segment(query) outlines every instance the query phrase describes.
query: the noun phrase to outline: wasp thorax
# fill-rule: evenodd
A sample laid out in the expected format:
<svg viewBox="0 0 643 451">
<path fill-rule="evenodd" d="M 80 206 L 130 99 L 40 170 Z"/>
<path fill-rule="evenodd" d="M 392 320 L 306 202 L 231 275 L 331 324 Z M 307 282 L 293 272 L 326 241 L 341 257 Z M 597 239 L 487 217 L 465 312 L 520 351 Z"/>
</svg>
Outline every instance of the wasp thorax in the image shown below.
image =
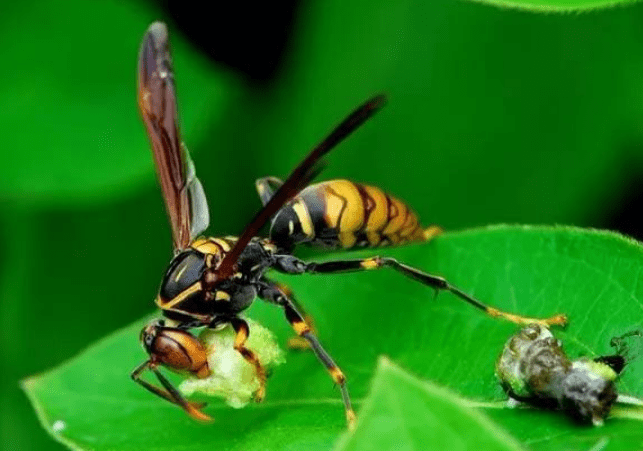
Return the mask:
<svg viewBox="0 0 643 451">
<path fill-rule="evenodd" d="M 206 266 L 206 255 L 194 249 L 188 249 L 178 254 L 171 262 L 162 281 L 160 291 L 160 295 L 162 299 L 168 300 L 172 299 L 192 286 L 201 279 L 204 270 Z"/>
</svg>

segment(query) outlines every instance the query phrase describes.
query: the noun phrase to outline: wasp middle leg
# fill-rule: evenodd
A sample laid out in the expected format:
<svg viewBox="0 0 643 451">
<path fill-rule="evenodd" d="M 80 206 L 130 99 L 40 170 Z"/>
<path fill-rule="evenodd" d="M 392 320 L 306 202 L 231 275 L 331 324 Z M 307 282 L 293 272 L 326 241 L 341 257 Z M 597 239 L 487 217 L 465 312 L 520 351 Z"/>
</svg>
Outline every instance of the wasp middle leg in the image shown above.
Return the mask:
<svg viewBox="0 0 643 451">
<path fill-rule="evenodd" d="M 302 315 L 298 310 L 292 299 L 282 290 L 278 284 L 265 280 L 261 285 L 258 293 L 259 297 L 269 302 L 277 304 L 283 308 L 286 318 L 296 332 L 298 336 L 306 340 L 318 358 L 325 367 L 334 381 L 340 388 L 345 409 L 346 416 L 349 428 L 353 428 L 356 420 L 356 416 L 352 406 L 346 383 L 346 377 L 330 356 L 325 350 Z"/>
<path fill-rule="evenodd" d="M 563 314 L 558 314 L 548 318 L 533 318 L 503 311 L 485 304 L 447 282 L 444 278 L 426 273 L 400 262 L 393 258 L 375 256 L 369 258 L 353 260 L 341 260 L 319 263 L 302 261 L 291 255 L 284 254 L 276 256 L 276 263 L 274 268 L 280 271 L 291 274 L 301 274 L 305 273 L 316 274 L 329 274 L 373 270 L 389 267 L 406 276 L 437 290 L 449 291 L 469 304 L 493 317 L 499 317 L 514 323 L 523 325 L 535 323 L 547 326 L 555 325 L 562 326 L 567 325 L 567 316 Z"/>
<path fill-rule="evenodd" d="M 246 321 L 240 318 L 236 317 L 231 319 L 230 318 L 230 323 L 235 331 L 236 335 L 234 343 L 234 349 L 238 351 L 245 360 L 254 366 L 257 377 L 259 381 L 259 387 L 255 395 L 255 401 L 260 402 L 264 399 L 266 391 L 265 387 L 267 378 L 265 369 L 261 364 L 256 354 L 245 346 L 245 344 L 249 336 L 249 327 Z"/>
</svg>

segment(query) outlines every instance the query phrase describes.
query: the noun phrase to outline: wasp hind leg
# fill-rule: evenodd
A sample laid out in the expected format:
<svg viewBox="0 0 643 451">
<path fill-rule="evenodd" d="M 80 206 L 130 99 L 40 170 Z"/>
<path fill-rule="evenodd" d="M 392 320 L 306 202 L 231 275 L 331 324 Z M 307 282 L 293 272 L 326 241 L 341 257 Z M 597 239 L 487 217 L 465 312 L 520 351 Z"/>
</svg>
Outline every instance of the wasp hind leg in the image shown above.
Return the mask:
<svg viewBox="0 0 643 451">
<path fill-rule="evenodd" d="M 249 336 L 249 327 L 246 321 L 240 318 L 233 318 L 229 321 L 236 333 L 234 345 L 234 349 L 240 353 L 247 362 L 254 366 L 257 377 L 259 381 L 259 387 L 255 393 L 255 401 L 260 403 L 264 399 L 266 391 L 266 370 L 261 364 L 256 354 L 245 346 L 245 344 Z"/>
<path fill-rule="evenodd" d="M 503 311 L 485 304 L 476 299 L 449 283 L 444 278 L 429 274 L 399 262 L 392 258 L 385 258 L 377 256 L 358 260 L 342 260 L 319 263 L 307 263 L 287 254 L 277 256 L 275 268 L 280 271 L 292 274 L 308 273 L 313 274 L 331 274 L 379 269 L 389 267 L 404 275 L 436 290 L 449 291 L 467 303 L 493 317 L 498 317 L 514 323 L 523 325 L 535 323 L 548 327 L 554 325 L 563 326 L 567 325 L 567 316 L 563 314 L 558 314 L 548 318 L 533 318 Z"/>
<path fill-rule="evenodd" d="M 159 371 L 156 364 L 152 360 L 148 360 L 137 367 L 131 374 L 131 378 L 137 383 L 152 393 L 182 408 L 189 415 L 196 420 L 208 422 L 212 421 L 212 418 L 200 410 L 206 405 L 203 403 L 195 403 L 187 401 L 178 391 Z M 142 379 L 140 374 L 147 369 L 151 370 L 166 390 L 161 389 Z"/>
<path fill-rule="evenodd" d="M 324 349 L 310 327 L 304 319 L 297 309 L 296 305 L 288 295 L 282 291 L 281 286 L 274 283 L 266 282 L 260 288 L 259 293 L 259 297 L 267 301 L 281 306 L 284 310 L 286 318 L 293 328 L 299 337 L 307 341 L 317 357 L 326 368 L 334 382 L 339 386 L 345 408 L 346 417 L 349 429 L 353 429 L 356 422 L 356 416 L 352 406 L 346 383 L 346 378 L 342 371 L 335 363 L 330 355 Z"/>
</svg>

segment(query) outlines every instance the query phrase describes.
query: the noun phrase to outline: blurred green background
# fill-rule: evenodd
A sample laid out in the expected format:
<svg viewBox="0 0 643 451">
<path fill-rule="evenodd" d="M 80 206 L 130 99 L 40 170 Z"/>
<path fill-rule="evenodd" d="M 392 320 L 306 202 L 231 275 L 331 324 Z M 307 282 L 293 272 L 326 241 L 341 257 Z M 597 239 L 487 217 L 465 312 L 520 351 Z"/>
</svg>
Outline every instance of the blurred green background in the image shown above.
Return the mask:
<svg viewBox="0 0 643 451">
<path fill-rule="evenodd" d="M 347 3 L 340 0 L 249 5 L 215 4 L 213 14 L 188 1 L 142 2 L 65 0 L 56 2 L 29 0 L 0 6 L 0 130 L 2 145 L 0 152 L 0 333 L 0 443 L 3 450 L 63 449 L 44 435 L 17 381 L 59 363 L 101 337 L 154 310 L 152 300 L 171 253 L 171 239 L 146 137 L 136 108 L 135 69 L 140 38 L 151 21 L 162 18 L 170 26 L 184 140 L 190 149 L 211 205 L 211 235 L 238 233 L 259 205 L 253 186 L 254 179 L 267 175 L 285 176 L 298 160 L 355 106 L 377 91 L 389 94 L 389 106 L 331 155 L 324 178 L 345 177 L 378 185 L 411 203 L 426 223 L 438 223 L 450 230 L 500 222 L 566 224 L 617 229 L 634 236 L 643 236 L 640 214 L 643 164 L 643 4 L 573 13 L 541 13 L 452 0 L 425 2 L 370 0 Z"/>
</svg>

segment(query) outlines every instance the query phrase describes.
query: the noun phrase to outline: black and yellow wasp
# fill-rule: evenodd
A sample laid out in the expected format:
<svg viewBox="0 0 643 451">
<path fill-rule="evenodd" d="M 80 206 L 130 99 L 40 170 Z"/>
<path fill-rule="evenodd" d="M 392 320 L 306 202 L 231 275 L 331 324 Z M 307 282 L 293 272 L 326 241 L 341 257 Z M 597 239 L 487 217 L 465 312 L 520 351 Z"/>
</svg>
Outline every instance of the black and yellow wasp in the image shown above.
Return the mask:
<svg viewBox="0 0 643 451">
<path fill-rule="evenodd" d="M 141 333 L 141 339 L 150 358 L 132 372 L 132 378 L 148 390 L 181 407 L 196 419 L 209 419 L 199 404 L 188 402 L 159 371 L 159 365 L 200 378 L 210 375 L 205 347 L 188 329 L 231 324 L 236 334 L 234 347 L 255 369 L 261 386 L 255 396 L 259 402 L 265 395 L 265 370 L 253 351 L 244 346 L 250 333 L 247 322 L 238 316 L 258 297 L 280 307 L 299 338 L 307 342 L 340 388 L 349 425 L 355 420 L 344 375 L 321 345 L 289 290 L 268 279 L 264 274 L 270 269 L 289 274 L 331 274 L 389 267 L 436 290 L 446 290 L 487 313 L 521 323 L 538 322 L 552 324 L 564 322 L 563 315 L 541 320 L 521 317 L 486 306 L 439 277 L 425 273 L 390 258 L 377 257 L 316 263 L 303 261 L 292 254 L 293 248 L 302 243 L 333 248 L 373 247 L 428 240 L 440 232 L 438 227 L 421 228 L 415 214 L 403 203 L 377 188 L 343 180 L 335 180 L 307 186 L 319 171 L 321 158 L 381 108 L 385 102 L 384 96 L 375 96 L 359 107 L 334 129 L 294 170 L 284 182 L 272 177 L 257 180 L 257 187 L 263 206 L 239 237 L 209 238 L 199 237 L 209 224 L 208 208 L 203 189 L 179 134 L 175 84 L 166 26 L 158 22 L 152 24 L 143 38 L 138 67 L 138 102 L 151 142 L 157 170 L 171 226 L 175 252 L 163 279 L 156 303 L 173 327 L 161 320 L 148 324 Z M 140 378 L 145 368 L 153 371 L 164 388 L 160 388 Z M 257 233 L 271 219 L 270 238 L 258 238 Z"/>
</svg>

